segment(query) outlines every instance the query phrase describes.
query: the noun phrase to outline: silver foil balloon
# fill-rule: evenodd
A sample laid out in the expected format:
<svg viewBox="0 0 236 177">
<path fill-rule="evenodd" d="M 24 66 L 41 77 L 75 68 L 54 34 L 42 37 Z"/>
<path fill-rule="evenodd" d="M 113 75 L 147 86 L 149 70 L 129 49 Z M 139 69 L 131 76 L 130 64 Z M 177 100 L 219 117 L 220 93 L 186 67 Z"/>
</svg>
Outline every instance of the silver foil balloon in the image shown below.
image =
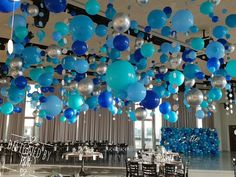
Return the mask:
<svg viewBox="0 0 236 177">
<path fill-rule="evenodd" d="M 119 13 L 114 17 L 113 22 L 113 27 L 116 32 L 122 33 L 127 31 L 130 27 L 130 19 L 126 14 L 122 13 Z"/>
<path fill-rule="evenodd" d="M 170 61 L 170 65 L 172 68 L 176 68 L 181 65 L 182 61 L 182 57 L 178 55 L 177 57 L 171 57 L 169 63 Z"/>
<path fill-rule="evenodd" d="M 211 83 L 212 87 L 223 89 L 226 85 L 227 83 L 226 78 L 222 76 L 215 76 L 211 79 Z"/>
<path fill-rule="evenodd" d="M 88 95 L 92 93 L 94 88 L 94 85 L 92 80 L 88 78 L 85 78 L 81 80 L 78 85 L 78 89 L 80 93 L 84 95 Z"/>
<path fill-rule="evenodd" d="M 186 97 L 186 101 L 187 101 L 189 105 L 193 106 L 197 106 L 201 104 L 204 98 L 203 94 L 199 89 L 195 88 L 191 89 L 187 94 Z"/>
<path fill-rule="evenodd" d="M 137 120 L 141 120 L 140 121 L 145 119 L 147 117 L 147 113 L 146 109 L 142 107 L 138 107 L 137 109 L 136 107 L 135 114 L 135 118 L 136 116 Z"/>
<path fill-rule="evenodd" d="M 216 6 L 220 4 L 221 0 L 210 0 L 211 3 Z"/>
<path fill-rule="evenodd" d="M 19 76 L 23 75 L 23 72 L 19 70 L 10 69 L 8 74 L 14 78 L 18 77 Z"/>
<path fill-rule="evenodd" d="M 160 66 L 159 68 L 159 72 L 162 74 L 164 74 L 168 72 L 168 68 L 167 67 L 163 65 L 164 66 Z"/>
<path fill-rule="evenodd" d="M 148 4 L 149 0 L 136 0 L 139 5 L 144 5 Z"/>
<path fill-rule="evenodd" d="M 135 49 L 137 49 L 141 48 L 144 43 L 144 39 L 142 38 L 136 38 L 135 43 Z"/>
<path fill-rule="evenodd" d="M 213 104 L 209 104 L 208 107 L 209 111 L 214 112 L 216 112 L 216 106 Z"/>
<path fill-rule="evenodd" d="M 21 58 L 19 57 L 15 57 L 17 58 L 13 58 L 10 63 L 10 68 L 16 70 L 20 70 L 22 68 L 23 64 L 23 62 Z"/>
<path fill-rule="evenodd" d="M 69 90 L 74 90 L 78 88 L 78 83 L 74 81 L 70 83 L 68 87 Z"/>
<path fill-rule="evenodd" d="M 97 66 L 96 71 L 99 75 L 104 75 L 106 73 L 107 69 L 107 65 L 105 63 L 101 63 Z"/>
<path fill-rule="evenodd" d="M 195 79 L 191 79 L 189 80 L 185 80 L 185 82 L 184 82 L 186 87 L 190 87 L 189 88 L 194 86 L 195 84 Z"/>
<path fill-rule="evenodd" d="M 94 96 L 99 96 L 101 92 L 101 89 L 99 87 L 95 87 L 92 94 Z"/>
<path fill-rule="evenodd" d="M 228 44 L 228 49 L 227 47 L 226 53 L 228 53 L 229 54 L 234 52 L 235 50 L 235 45 L 231 44 Z"/>
<path fill-rule="evenodd" d="M 56 45 L 52 45 L 48 47 L 46 51 L 48 56 L 52 58 L 56 58 L 60 56 L 62 53 L 61 48 Z"/>
<path fill-rule="evenodd" d="M 37 6 L 32 4 L 33 5 L 29 5 L 27 9 L 28 14 L 33 17 L 36 17 L 39 13 L 39 8 Z"/>
<path fill-rule="evenodd" d="M 173 111 L 177 111 L 179 109 L 179 105 L 177 104 L 176 104 L 172 106 Z"/>
</svg>

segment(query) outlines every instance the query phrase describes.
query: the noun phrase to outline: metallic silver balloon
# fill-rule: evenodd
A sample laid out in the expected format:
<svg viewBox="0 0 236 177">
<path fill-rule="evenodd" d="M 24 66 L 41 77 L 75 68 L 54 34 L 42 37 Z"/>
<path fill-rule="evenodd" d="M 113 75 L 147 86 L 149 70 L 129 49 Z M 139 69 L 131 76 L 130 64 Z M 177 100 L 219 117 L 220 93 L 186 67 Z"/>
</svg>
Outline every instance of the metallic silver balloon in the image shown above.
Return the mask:
<svg viewBox="0 0 236 177">
<path fill-rule="evenodd" d="M 185 80 L 185 82 L 184 82 L 186 87 L 190 87 L 189 88 L 194 86 L 195 84 L 195 79 L 191 79 L 189 80 Z"/>
<path fill-rule="evenodd" d="M 179 105 L 177 104 L 176 104 L 172 106 L 173 111 L 177 111 L 179 109 Z"/>
<path fill-rule="evenodd" d="M 56 58 L 60 56 L 62 53 L 61 48 L 56 45 L 52 45 L 48 47 L 46 51 L 48 56 L 52 58 Z"/>
<path fill-rule="evenodd" d="M 90 63 L 93 63 L 97 60 L 96 59 L 94 56 L 90 56 L 88 59 L 89 64 Z"/>
<path fill-rule="evenodd" d="M 101 63 L 97 66 L 96 71 L 99 75 L 104 75 L 106 73 L 107 69 L 107 65 L 105 63 Z"/>
<path fill-rule="evenodd" d="M 84 95 L 88 95 L 92 93 L 94 88 L 94 85 L 92 80 L 88 78 L 85 78 L 81 80 L 78 84 L 78 89 L 80 93 Z"/>
<path fill-rule="evenodd" d="M 101 92 L 101 89 L 97 87 L 95 87 L 92 94 L 94 96 L 99 96 Z"/>
<path fill-rule="evenodd" d="M 19 76 L 23 75 L 23 72 L 18 70 L 10 69 L 8 74 L 14 78 L 18 77 Z"/>
<path fill-rule="evenodd" d="M 27 9 L 28 14 L 33 17 L 36 17 L 39 13 L 39 8 L 37 6 L 32 4 L 33 5 L 29 5 Z"/>
<path fill-rule="evenodd" d="M 211 83 L 212 87 L 223 89 L 226 85 L 227 83 L 226 78 L 222 76 L 215 76 L 211 79 Z"/>
<path fill-rule="evenodd" d="M 227 47 L 226 53 L 228 53 L 229 54 L 234 52 L 235 50 L 235 45 L 231 44 L 228 44 L 228 49 Z"/>
<path fill-rule="evenodd" d="M 78 83 L 74 81 L 70 83 L 68 87 L 70 91 L 71 90 L 74 90 L 78 88 Z"/>
<path fill-rule="evenodd" d="M 135 113 L 135 117 L 138 118 L 136 119 L 140 121 L 145 119 L 147 117 L 147 113 L 146 109 L 142 107 L 138 107 L 137 109 L 136 107 Z"/>
<path fill-rule="evenodd" d="M 136 38 L 135 43 L 135 49 L 137 49 L 141 48 L 144 43 L 144 39 L 142 38 Z"/>
<path fill-rule="evenodd" d="M 122 33 L 127 31 L 130 27 L 130 19 L 126 14 L 122 13 L 119 13 L 114 17 L 113 22 L 113 27 L 116 32 Z"/>
<path fill-rule="evenodd" d="M 170 62 L 170 66 L 173 68 L 176 68 L 181 65 L 182 61 L 182 57 L 178 55 L 177 57 L 170 57 L 170 61 L 168 62 Z"/>
<path fill-rule="evenodd" d="M 144 5 L 148 4 L 149 0 L 136 0 L 139 5 Z"/>
<path fill-rule="evenodd" d="M 203 94 L 199 89 L 195 88 L 191 89 L 187 94 L 186 97 L 186 101 L 187 101 L 189 105 L 193 106 L 197 106 L 201 104 L 204 98 Z"/>
<path fill-rule="evenodd" d="M 208 107 L 209 111 L 214 112 L 216 112 L 216 106 L 213 104 L 209 104 Z"/>
<path fill-rule="evenodd" d="M 167 67 L 163 65 L 164 66 L 160 66 L 159 68 L 159 72 L 162 74 L 164 74 L 168 72 L 168 68 Z"/>
<path fill-rule="evenodd" d="M 22 68 L 23 64 L 23 62 L 21 58 L 19 57 L 15 57 L 17 58 L 13 58 L 10 63 L 10 68 L 16 70 L 20 70 Z"/>
<path fill-rule="evenodd" d="M 220 4 L 221 0 L 210 0 L 211 3 L 216 6 Z"/>
</svg>

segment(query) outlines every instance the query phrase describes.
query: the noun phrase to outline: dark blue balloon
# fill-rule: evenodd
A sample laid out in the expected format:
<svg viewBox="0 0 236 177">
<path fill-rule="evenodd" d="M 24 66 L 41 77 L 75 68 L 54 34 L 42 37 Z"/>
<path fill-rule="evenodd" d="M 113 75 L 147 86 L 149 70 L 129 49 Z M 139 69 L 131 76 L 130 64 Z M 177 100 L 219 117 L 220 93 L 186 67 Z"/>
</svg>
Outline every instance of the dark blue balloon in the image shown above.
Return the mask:
<svg viewBox="0 0 236 177">
<path fill-rule="evenodd" d="M 13 111 L 17 113 L 21 113 L 22 112 L 22 108 L 18 107 L 14 107 Z"/>
<path fill-rule="evenodd" d="M 41 87 L 40 89 L 42 93 L 47 93 L 49 91 L 48 88 L 49 87 Z"/>
<path fill-rule="evenodd" d="M 164 102 L 160 104 L 159 109 L 162 114 L 168 114 L 171 110 L 171 106 L 169 102 Z"/>
<path fill-rule="evenodd" d="M 196 78 L 200 80 L 203 80 L 205 78 L 205 74 L 202 72 L 197 72 L 196 74 Z"/>
<path fill-rule="evenodd" d="M 49 115 L 47 115 L 46 118 L 48 120 L 53 120 L 55 118 L 53 116 Z"/>
<path fill-rule="evenodd" d="M 41 96 L 39 99 L 40 102 L 43 103 L 47 101 L 47 98 L 45 96 Z"/>
<path fill-rule="evenodd" d="M 152 29 L 150 26 L 146 26 L 145 28 L 145 32 L 148 33 L 150 33 Z"/>
<path fill-rule="evenodd" d="M 172 8 L 167 6 L 168 7 L 166 7 L 163 9 L 164 13 L 168 16 L 172 14 Z"/>
<path fill-rule="evenodd" d="M 78 82 L 85 78 L 85 73 L 82 74 L 76 73 L 76 75 L 74 79 L 74 80 Z"/>
<path fill-rule="evenodd" d="M 61 64 L 59 65 L 57 65 L 55 69 L 55 73 L 56 72 L 61 75 L 63 70 L 63 68 Z"/>
<path fill-rule="evenodd" d="M 136 62 L 138 62 L 143 58 L 145 57 L 141 54 L 141 49 L 137 49 L 134 54 L 134 58 Z"/>
<path fill-rule="evenodd" d="M 123 35 L 118 35 L 114 38 L 113 43 L 113 44 L 115 48 L 116 49 L 120 51 L 124 51 L 128 49 L 129 47 L 129 38 L 127 36 Z"/>
<path fill-rule="evenodd" d="M 71 108 L 67 108 L 64 112 L 64 116 L 68 119 L 70 119 L 74 117 L 75 115 L 75 111 Z"/>
<path fill-rule="evenodd" d="M 65 0 L 44 0 L 44 2 L 46 6 L 46 7 L 50 12 L 57 13 L 64 12 L 67 6 L 67 1 Z"/>
<path fill-rule="evenodd" d="M 0 3 L 0 12 L 2 12 L 6 13 L 14 11 L 20 7 L 21 2 L 19 1 L 14 1 L 16 2 L 9 0 L 1 0 Z M 15 5 L 15 6 L 12 5 L 16 4 Z"/>
<path fill-rule="evenodd" d="M 150 90 L 149 89 L 146 93 L 146 97 L 145 97 L 143 101 L 142 99 L 141 105 L 145 108 L 150 110 L 154 109 L 158 106 L 160 101 L 158 96 L 154 91 Z"/>
<path fill-rule="evenodd" d="M 111 106 L 113 101 L 112 94 L 111 92 L 105 91 L 101 93 L 98 98 L 98 102 L 101 107 L 107 108 Z"/>
<path fill-rule="evenodd" d="M 219 69 L 220 67 L 220 63 L 219 59 L 215 58 L 210 58 L 207 62 L 207 68 L 209 72 L 213 73 Z"/>
<path fill-rule="evenodd" d="M 76 54 L 80 56 L 85 54 L 86 53 L 88 49 L 87 45 L 84 41 L 80 41 L 79 40 L 75 41 L 72 45 L 72 51 Z"/>
<path fill-rule="evenodd" d="M 20 89 L 24 89 L 27 85 L 27 80 L 24 76 L 20 76 L 16 78 L 15 81 L 15 85 Z"/>
</svg>

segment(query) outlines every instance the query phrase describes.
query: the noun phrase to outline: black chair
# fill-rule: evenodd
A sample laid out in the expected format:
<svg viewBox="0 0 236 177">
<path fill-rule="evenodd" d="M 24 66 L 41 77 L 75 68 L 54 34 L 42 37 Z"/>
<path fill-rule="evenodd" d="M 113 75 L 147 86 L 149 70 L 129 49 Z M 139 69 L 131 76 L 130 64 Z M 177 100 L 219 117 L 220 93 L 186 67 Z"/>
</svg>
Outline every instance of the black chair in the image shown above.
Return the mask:
<svg viewBox="0 0 236 177">
<path fill-rule="evenodd" d="M 157 177 L 157 171 L 156 164 L 142 164 L 142 168 L 143 174 L 144 177 Z"/>
<path fill-rule="evenodd" d="M 139 166 L 138 162 L 130 162 L 129 166 L 130 176 L 131 177 L 139 177 L 140 176 L 139 171 Z"/>
<path fill-rule="evenodd" d="M 128 159 L 125 161 L 126 167 L 126 177 L 129 177 L 130 173 L 130 159 Z"/>
<path fill-rule="evenodd" d="M 165 177 L 177 177 L 177 165 L 175 164 L 165 164 L 165 168 L 164 173 L 165 173 Z"/>
<path fill-rule="evenodd" d="M 234 157 L 232 161 L 232 162 L 234 173 L 234 177 L 236 177 L 236 159 Z"/>
</svg>

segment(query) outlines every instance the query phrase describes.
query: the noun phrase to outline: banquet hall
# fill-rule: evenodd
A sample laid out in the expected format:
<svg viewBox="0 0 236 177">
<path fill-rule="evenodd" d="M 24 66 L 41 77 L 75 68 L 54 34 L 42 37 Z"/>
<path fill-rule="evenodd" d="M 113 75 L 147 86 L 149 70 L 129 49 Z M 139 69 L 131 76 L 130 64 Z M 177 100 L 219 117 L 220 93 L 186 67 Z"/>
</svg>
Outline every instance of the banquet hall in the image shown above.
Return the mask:
<svg viewBox="0 0 236 177">
<path fill-rule="evenodd" d="M 0 0 L 0 165 L 0 177 L 78 177 L 82 176 L 95 177 L 236 177 L 236 100 L 234 96 L 236 83 L 236 45 L 236 0 L 40 0 Z"/>
</svg>

